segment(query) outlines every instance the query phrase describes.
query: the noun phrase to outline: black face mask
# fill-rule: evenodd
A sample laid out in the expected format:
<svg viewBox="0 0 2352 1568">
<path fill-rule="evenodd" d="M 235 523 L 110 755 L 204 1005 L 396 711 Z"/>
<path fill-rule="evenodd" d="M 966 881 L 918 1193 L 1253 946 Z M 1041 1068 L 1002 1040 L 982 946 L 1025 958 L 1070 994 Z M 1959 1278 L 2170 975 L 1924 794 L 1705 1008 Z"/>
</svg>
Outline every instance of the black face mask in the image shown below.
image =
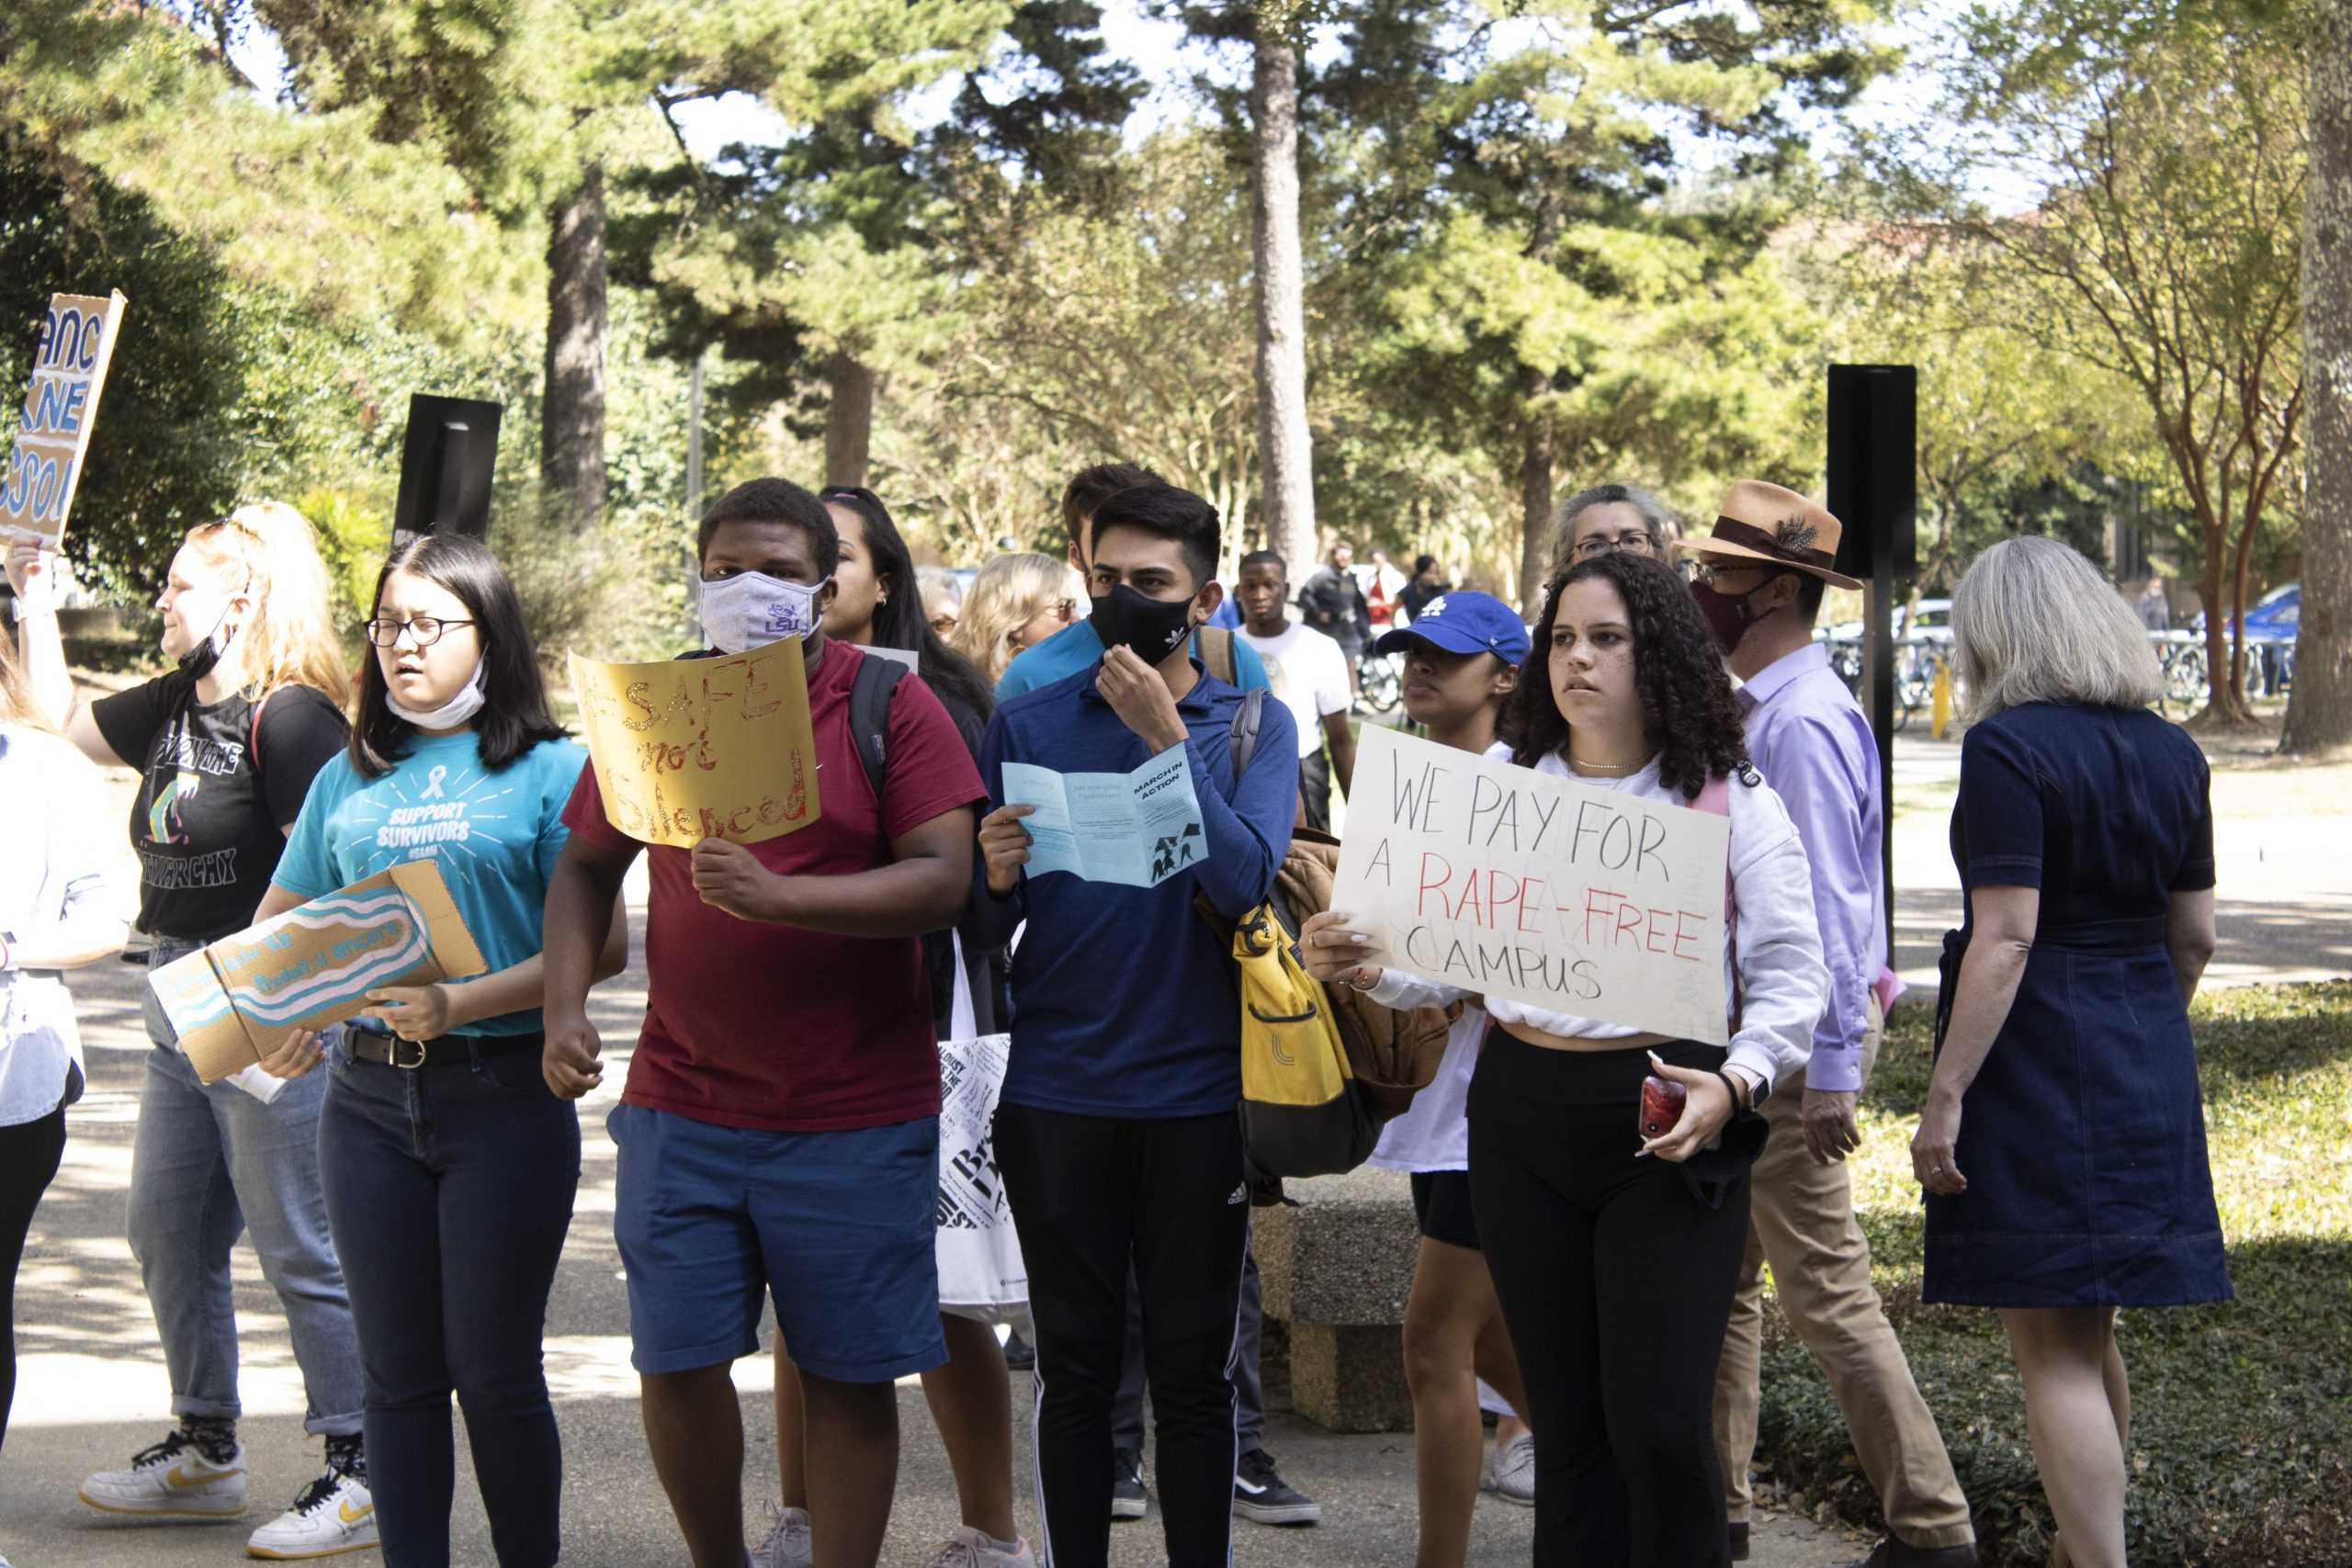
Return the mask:
<svg viewBox="0 0 2352 1568">
<path fill-rule="evenodd" d="M 1190 633 L 1191 600 L 1170 602 L 1155 600 L 1125 583 L 1115 586 L 1109 595 L 1092 597 L 1090 622 L 1106 651 L 1113 648 L 1125 646 L 1155 669 L 1177 649 Z"/>
<path fill-rule="evenodd" d="M 219 623 L 213 630 L 176 661 L 177 670 L 192 681 L 201 680 L 213 670 L 235 633 L 231 631 L 224 634 Z M 225 623 L 228 611 L 224 608 L 221 621 Z"/>
</svg>

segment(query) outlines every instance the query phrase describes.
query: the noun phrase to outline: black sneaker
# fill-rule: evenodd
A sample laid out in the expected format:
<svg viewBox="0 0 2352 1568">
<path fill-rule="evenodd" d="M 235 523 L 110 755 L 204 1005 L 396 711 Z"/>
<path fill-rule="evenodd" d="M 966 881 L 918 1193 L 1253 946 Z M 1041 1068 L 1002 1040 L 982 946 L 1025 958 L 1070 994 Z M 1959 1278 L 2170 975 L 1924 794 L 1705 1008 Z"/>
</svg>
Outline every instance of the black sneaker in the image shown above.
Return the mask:
<svg viewBox="0 0 2352 1568">
<path fill-rule="evenodd" d="M 1234 1509 L 1240 1517 L 1261 1524 L 1278 1526 L 1313 1525 L 1321 1519 L 1321 1506 L 1285 1483 L 1278 1474 L 1272 1456 L 1260 1448 L 1240 1456 L 1234 1485 Z"/>
<path fill-rule="evenodd" d="M 1036 1357 L 1035 1348 L 1016 1332 L 1009 1337 L 1002 1348 L 1004 1359 L 1009 1370 L 1025 1371 L 1035 1368 Z"/>
<path fill-rule="evenodd" d="M 1141 1455 L 1137 1450 L 1120 1448 L 1114 1451 L 1114 1473 L 1112 1492 L 1111 1515 L 1114 1520 L 1138 1519 L 1147 1516 L 1148 1499 L 1144 1482 Z"/>
</svg>

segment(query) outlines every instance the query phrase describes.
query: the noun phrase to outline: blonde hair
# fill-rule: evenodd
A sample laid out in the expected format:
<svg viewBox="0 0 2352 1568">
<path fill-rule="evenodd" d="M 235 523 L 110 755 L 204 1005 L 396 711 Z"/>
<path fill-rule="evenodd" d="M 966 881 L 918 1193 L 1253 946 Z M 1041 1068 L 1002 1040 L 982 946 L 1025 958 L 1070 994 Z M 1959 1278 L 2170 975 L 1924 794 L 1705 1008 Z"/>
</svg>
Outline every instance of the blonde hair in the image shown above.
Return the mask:
<svg viewBox="0 0 2352 1568">
<path fill-rule="evenodd" d="M 44 729 L 52 728 L 34 700 L 29 684 L 17 660 L 14 637 L 0 636 L 0 722 Z"/>
<path fill-rule="evenodd" d="M 1086 596 L 1074 570 L 1063 560 L 1036 552 L 997 556 L 982 566 L 966 596 L 950 641 L 956 650 L 980 668 L 991 684 L 999 679 L 1018 651 L 1010 641 L 1012 635 L 1065 598 L 1082 600 Z"/>
<path fill-rule="evenodd" d="M 2029 535 L 1996 543 L 1975 558 L 1953 594 L 1951 622 L 1957 662 L 1971 716 L 1980 718 L 2033 702 L 2051 702 L 2127 708 L 2143 707 L 2159 699 L 2164 683 L 2160 662 L 2143 626 L 2132 608 L 2086 558 L 2061 541 Z"/>
<path fill-rule="evenodd" d="M 183 542 L 209 565 L 243 577 L 243 591 L 254 606 L 237 633 L 245 682 L 243 694 L 249 701 L 286 684 L 306 685 L 325 694 L 339 708 L 349 709 L 354 693 L 350 671 L 331 621 L 332 583 L 310 521 L 288 504 L 269 502 L 240 507 L 224 519 L 190 529 Z"/>
</svg>

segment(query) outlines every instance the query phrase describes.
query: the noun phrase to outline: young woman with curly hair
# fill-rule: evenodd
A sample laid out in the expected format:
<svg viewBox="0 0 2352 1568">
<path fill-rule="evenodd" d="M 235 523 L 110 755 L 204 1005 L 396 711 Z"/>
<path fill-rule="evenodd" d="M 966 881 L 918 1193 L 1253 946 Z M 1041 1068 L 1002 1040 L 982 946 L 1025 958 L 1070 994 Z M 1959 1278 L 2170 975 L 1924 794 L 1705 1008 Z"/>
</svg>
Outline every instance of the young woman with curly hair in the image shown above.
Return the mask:
<svg viewBox="0 0 2352 1568">
<path fill-rule="evenodd" d="M 1679 576 L 1657 560 L 1611 550 L 1555 577 L 1492 757 L 1622 795 L 1726 813 L 1736 940 L 1724 944 L 1724 1008 L 1735 1022 L 1729 1050 L 1466 992 L 1382 965 L 1381 951 L 1351 941 L 1344 911 L 1310 918 L 1302 934 L 1309 971 L 1397 1008 L 1479 999 L 1492 1021 L 1469 1091 L 1470 1176 L 1476 1224 L 1520 1361 L 1537 1438 L 1535 1563 L 1542 1568 L 1706 1568 L 1729 1562 L 1725 1515 L 1711 1422 L 1713 1377 L 1747 1231 L 1747 1169 L 1761 1141 L 1759 1107 L 1778 1077 L 1804 1065 L 1827 989 L 1804 854 L 1782 803 L 1748 766 L 1733 692 L 1701 615 Z M 1676 1127 L 1645 1143 L 1634 1133 L 1641 1080 L 1653 1072 L 1686 1086 L 1688 1103 Z"/>
</svg>

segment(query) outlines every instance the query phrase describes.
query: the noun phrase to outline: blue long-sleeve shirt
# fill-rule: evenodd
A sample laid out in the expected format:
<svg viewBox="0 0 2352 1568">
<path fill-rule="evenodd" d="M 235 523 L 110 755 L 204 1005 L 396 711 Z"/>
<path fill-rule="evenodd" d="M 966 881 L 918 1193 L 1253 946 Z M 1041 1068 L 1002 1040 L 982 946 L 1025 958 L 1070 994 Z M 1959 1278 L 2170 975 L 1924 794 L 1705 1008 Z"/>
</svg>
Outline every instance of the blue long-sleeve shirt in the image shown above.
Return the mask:
<svg viewBox="0 0 2352 1568">
<path fill-rule="evenodd" d="M 1877 750 L 1865 716 L 1829 663 L 1825 646 L 1814 642 L 1781 658 L 1746 682 L 1740 693 L 1747 746 L 1756 767 L 1786 806 L 1810 862 L 1815 906 L 1830 986 L 1828 1005 L 1816 1026 L 1805 1085 L 1812 1089 L 1853 1093 L 1861 1088 L 1867 1000 L 1875 988 L 1890 998 L 1901 987 L 1884 969 L 1888 934 L 1881 854 L 1883 822 Z"/>
<path fill-rule="evenodd" d="M 1294 821 L 1298 785 L 1295 722 L 1281 703 L 1267 701 L 1247 773 L 1236 784 L 1228 747 L 1230 727 L 1243 694 L 1199 670 L 1196 683 L 1177 705 L 1208 852 L 1201 862 L 1151 888 L 1088 881 L 1063 872 L 1023 877 L 1009 898 L 993 898 L 985 888 L 985 865 L 976 862 L 976 911 L 992 911 L 1002 936 L 1027 919 L 1010 974 L 1015 1020 L 1003 1101 L 1062 1113 L 1161 1120 L 1227 1112 L 1240 1094 L 1238 1004 L 1228 951 L 1193 908 L 1196 888 L 1227 918 L 1237 918 L 1268 897 Z M 982 743 L 981 773 L 994 807 L 1004 804 L 1003 764 L 1023 761 L 1064 773 L 1128 773 L 1150 759 L 1151 751 L 1095 691 L 1095 666 L 1001 705 Z"/>
</svg>

